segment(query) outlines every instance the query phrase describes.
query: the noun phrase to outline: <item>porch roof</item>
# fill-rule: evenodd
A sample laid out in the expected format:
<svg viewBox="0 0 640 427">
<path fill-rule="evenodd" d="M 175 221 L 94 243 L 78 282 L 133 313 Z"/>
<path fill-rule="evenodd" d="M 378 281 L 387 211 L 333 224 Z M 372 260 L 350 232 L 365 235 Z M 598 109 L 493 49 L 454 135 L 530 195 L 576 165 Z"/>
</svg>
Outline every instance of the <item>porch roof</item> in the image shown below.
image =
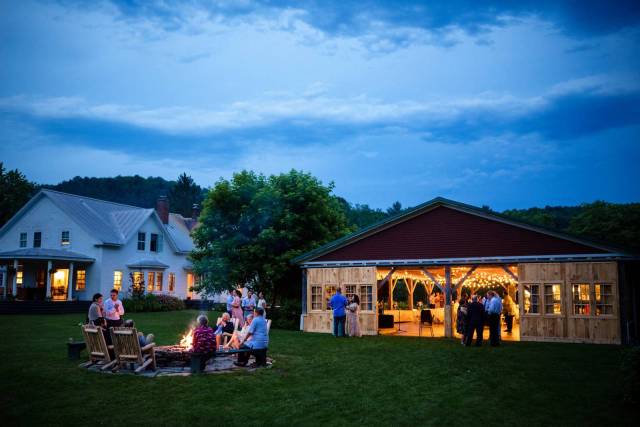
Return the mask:
<svg viewBox="0 0 640 427">
<path fill-rule="evenodd" d="M 151 259 L 142 259 L 144 260 L 139 260 L 133 263 L 127 264 L 127 267 L 131 269 L 165 269 L 169 268 L 169 265 L 163 263 L 157 260 Z"/>
<path fill-rule="evenodd" d="M 0 252 L 0 259 L 6 260 L 19 259 L 41 260 L 45 261 L 52 260 L 75 261 L 86 262 L 90 263 L 95 261 L 95 258 L 76 252 L 58 249 L 40 248 L 25 248 L 11 251 Z"/>
</svg>

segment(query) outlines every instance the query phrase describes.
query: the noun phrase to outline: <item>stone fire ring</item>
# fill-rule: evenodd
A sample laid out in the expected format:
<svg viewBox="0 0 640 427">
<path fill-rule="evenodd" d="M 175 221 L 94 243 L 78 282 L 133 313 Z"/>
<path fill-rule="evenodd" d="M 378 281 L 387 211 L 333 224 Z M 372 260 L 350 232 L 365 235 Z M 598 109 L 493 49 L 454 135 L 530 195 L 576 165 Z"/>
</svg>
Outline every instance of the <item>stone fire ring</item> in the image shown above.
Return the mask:
<svg viewBox="0 0 640 427">
<path fill-rule="evenodd" d="M 146 377 L 171 376 L 188 376 L 192 375 L 190 365 L 191 353 L 184 348 L 179 346 L 174 345 L 172 346 L 159 346 L 155 347 L 156 363 L 157 367 L 155 371 L 148 369 L 136 375 Z M 241 371 L 253 372 L 257 369 L 249 363 L 246 367 L 238 367 L 232 363 L 237 360 L 235 356 L 230 354 L 225 356 L 219 356 L 209 359 L 203 372 L 195 375 L 210 374 L 217 374 Z M 115 372 L 110 370 L 102 371 L 99 365 L 93 365 L 87 370 L 111 374 L 133 374 L 133 370 L 122 368 Z M 273 361 L 271 358 L 267 357 L 267 368 L 271 368 Z"/>
</svg>

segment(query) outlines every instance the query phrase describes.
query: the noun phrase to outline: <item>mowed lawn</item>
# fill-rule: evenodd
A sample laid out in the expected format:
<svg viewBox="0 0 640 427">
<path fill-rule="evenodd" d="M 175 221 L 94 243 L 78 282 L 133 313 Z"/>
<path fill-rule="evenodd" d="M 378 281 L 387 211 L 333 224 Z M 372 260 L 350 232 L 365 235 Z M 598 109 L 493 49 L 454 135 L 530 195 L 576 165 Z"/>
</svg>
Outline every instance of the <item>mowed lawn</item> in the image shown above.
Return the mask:
<svg viewBox="0 0 640 427">
<path fill-rule="evenodd" d="M 619 364 L 625 348 L 612 346 L 538 343 L 508 343 L 499 348 L 464 348 L 457 340 L 406 338 L 385 336 L 338 340 L 328 335 L 272 330 L 270 352 L 275 361 L 271 369 L 227 374 L 152 378 L 94 373 L 78 368 L 79 362 L 67 360 L 65 344 L 70 336 L 79 339 L 81 315 L 0 316 L 0 425 L 100 425 L 121 426 L 149 424 L 162 425 L 358 425 L 563 425 L 631 425 L 632 408 L 624 407 L 621 401 L 623 374 Z M 175 343 L 197 311 L 133 315 L 140 330 L 155 333 L 157 344 Z"/>
</svg>

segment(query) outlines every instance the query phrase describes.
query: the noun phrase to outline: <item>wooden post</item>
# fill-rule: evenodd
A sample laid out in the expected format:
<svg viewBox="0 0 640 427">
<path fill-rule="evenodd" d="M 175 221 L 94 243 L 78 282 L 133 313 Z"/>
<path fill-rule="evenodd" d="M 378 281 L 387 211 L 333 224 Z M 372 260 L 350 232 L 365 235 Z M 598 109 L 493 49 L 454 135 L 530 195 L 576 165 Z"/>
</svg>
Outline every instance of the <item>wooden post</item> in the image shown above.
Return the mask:
<svg viewBox="0 0 640 427">
<path fill-rule="evenodd" d="M 409 310 L 413 310 L 413 295 L 415 287 L 413 280 L 414 279 L 408 278 L 404 280 L 407 286 L 409 294 L 409 302 L 408 306 Z"/>
<path fill-rule="evenodd" d="M 452 315 L 451 302 L 451 266 L 445 266 L 445 298 L 444 321 L 444 327 L 445 337 L 452 337 L 453 335 Z"/>
<path fill-rule="evenodd" d="M 17 295 L 17 281 L 18 265 L 18 261 L 19 260 L 15 259 L 14 260 L 13 266 L 14 272 L 12 280 L 12 293 L 15 298 Z"/>
<path fill-rule="evenodd" d="M 391 278 L 389 281 L 389 310 L 392 310 L 393 308 L 393 297 L 394 283 L 394 279 Z"/>
<path fill-rule="evenodd" d="M 47 278 L 46 285 L 46 298 L 51 298 L 51 277 L 52 261 L 48 261 L 47 264 L 47 269 L 46 280 Z"/>
<path fill-rule="evenodd" d="M 70 301 L 72 300 L 73 283 L 74 275 L 74 263 L 70 261 L 69 266 L 69 271 L 67 289 L 67 300 Z"/>
</svg>

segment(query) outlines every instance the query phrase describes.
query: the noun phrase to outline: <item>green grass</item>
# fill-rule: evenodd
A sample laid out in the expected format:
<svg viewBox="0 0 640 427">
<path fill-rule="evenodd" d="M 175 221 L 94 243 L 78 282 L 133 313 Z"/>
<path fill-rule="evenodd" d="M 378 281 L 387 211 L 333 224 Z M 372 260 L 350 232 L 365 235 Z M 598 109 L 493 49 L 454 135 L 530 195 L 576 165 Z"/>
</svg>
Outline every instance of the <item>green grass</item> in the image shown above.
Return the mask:
<svg viewBox="0 0 640 427">
<path fill-rule="evenodd" d="M 124 426 L 154 423 L 158 425 L 348 425 L 459 425 L 471 422 L 475 425 L 614 425 L 631 424 L 632 409 L 621 404 L 623 374 L 619 363 L 626 349 L 612 346 L 538 343 L 507 343 L 498 348 L 464 348 L 455 340 L 388 337 L 383 336 L 338 340 L 328 335 L 272 330 L 270 354 L 276 361 L 271 369 L 218 375 L 148 378 L 129 375 L 104 375 L 80 369 L 77 362 L 66 359 L 66 343 L 69 337 L 80 338 L 79 322 L 83 315 L 44 316 L 0 316 L 0 425 L 99 425 Z M 135 314 L 137 326 L 146 333 L 153 332 L 159 345 L 174 343 L 197 313 L 193 311 Z"/>
</svg>

